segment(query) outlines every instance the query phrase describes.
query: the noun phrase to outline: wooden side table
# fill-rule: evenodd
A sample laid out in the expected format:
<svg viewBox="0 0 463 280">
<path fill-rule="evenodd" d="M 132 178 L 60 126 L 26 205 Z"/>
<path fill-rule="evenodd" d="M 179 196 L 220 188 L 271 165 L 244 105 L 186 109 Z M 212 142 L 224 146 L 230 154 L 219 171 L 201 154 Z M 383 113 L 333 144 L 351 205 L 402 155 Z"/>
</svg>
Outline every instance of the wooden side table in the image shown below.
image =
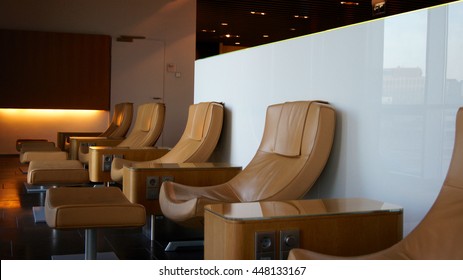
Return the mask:
<svg viewBox="0 0 463 280">
<path fill-rule="evenodd" d="M 210 186 L 227 182 L 243 170 L 241 166 L 235 166 L 225 163 L 218 163 L 204 162 L 202 163 L 188 163 L 166 164 L 156 164 L 149 168 L 130 167 L 124 168 L 123 191 L 126 196 L 131 202 L 141 204 L 146 207 L 147 214 L 162 214 L 159 204 L 159 191 L 163 181 L 173 181 L 182 184 L 192 186 Z"/>
<path fill-rule="evenodd" d="M 95 137 L 101 134 L 103 132 L 57 132 L 57 142 L 56 144 L 59 149 L 63 151 L 65 151 L 66 146 L 66 142 L 70 142 L 69 139 L 71 137 L 84 136 L 91 137 Z M 78 158 L 74 158 L 72 159 L 76 159 Z"/>
<path fill-rule="evenodd" d="M 270 201 L 247 203 L 232 203 L 209 205 L 205 206 L 205 221 L 204 254 L 205 259 L 286 259 L 289 252 L 292 248 L 302 248 L 338 256 L 350 256 L 366 254 L 387 248 L 402 239 L 403 233 L 403 209 L 399 206 L 368 199 L 355 198 L 329 199 L 280 201 L 276 202 Z"/>
</svg>

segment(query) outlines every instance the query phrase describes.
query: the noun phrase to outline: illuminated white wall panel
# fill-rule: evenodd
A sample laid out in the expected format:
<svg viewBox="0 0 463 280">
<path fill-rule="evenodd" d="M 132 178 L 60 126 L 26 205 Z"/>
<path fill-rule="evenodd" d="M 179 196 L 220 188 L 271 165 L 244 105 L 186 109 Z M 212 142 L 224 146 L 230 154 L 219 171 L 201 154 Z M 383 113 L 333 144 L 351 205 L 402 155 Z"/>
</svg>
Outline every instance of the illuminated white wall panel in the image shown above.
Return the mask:
<svg viewBox="0 0 463 280">
<path fill-rule="evenodd" d="M 335 197 L 366 197 L 401 205 L 405 208 L 404 231 L 406 235 L 421 220 L 435 199 L 445 177 L 453 147 L 454 119 L 458 107 L 463 106 L 463 11 L 463 2 L 459 1 L 452 4 L 395 16 L 334 30 L 200 60 L 196 62 L 195 88 L 195 101 L 215 100 L 224 102 L 227 114 L 224 134 L 214 159 L 245 166 L 253 156 L 260 142 L 267 105 L 286 101 L 322 99 L 331 102 L 338 111 L 337 132 L 333 152 L 325 172 L 309 194 L 308 198 Z"/>
</svg>

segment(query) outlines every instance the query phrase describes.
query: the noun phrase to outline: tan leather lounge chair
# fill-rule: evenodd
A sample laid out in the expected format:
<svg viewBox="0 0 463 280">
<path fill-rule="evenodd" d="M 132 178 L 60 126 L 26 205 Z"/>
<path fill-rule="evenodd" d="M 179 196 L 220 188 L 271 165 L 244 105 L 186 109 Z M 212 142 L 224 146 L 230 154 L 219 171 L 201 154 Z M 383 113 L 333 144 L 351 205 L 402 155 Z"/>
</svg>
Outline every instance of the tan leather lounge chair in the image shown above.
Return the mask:
<svg viewBox="0 0 463 280">
<path fill-rule="evenodd" d="M 137 161 L 115 158 L 112 164 L 111 175 L 113 181 L 122 181 L 122 188 L 125 195 L 131 202 L 140 204 L 144 206 L 151 219 L 151 240 L 154 240 L 154 224 L 156 214 L 161 214 L 158 201 L 160 183 L 166 179 L 178 182 L 200 186 L 222 183 L 229 180 L 241 171 L 241 167 L 229 165 L 225 163 L 213 163 L 207 162 L 218 142 L 222 131 L 224 108 L 223 104 L 215 102 L 203 102 L 196 104 L 190 105 L 186 127 L 179 141 L 167 154 L 154 160 L 142 161 Z M 98 180 L 97 176 L 92 175 L 92 171 L 96 174 L 101 169 L 97 168 L 90 168 L 90 177 L 91 181 Z M 91 154 L 93 155 L 100 151 L 92 149 Z"/>
<path fill-rule="evenodd" d="M 164 182 L 161 188 L 159 200 L 160 206 L 164 216 L 175 222 L 191 226 L 202 226 L 204 205 L 229 202 L 246 202 L 270 200 L 292 200 L 302 198 L 311 188 L 323 170 L 330 154 L 334 137 L 336 116 L 334 108 L 325 102 L 312 101 L 298 101 L 268 106 L 264 131 L 261 143 L 255 155 L 248 165 L 237 175 L 226 183 L 205 187 L 193 187 L 171 182 Z"/>
<path fill-rule="evenodd" d="M 180 139 L 172 149 L 160 158 L 148 161 L 132 161 L 119 158 L 115 158 L 112 163 L 111 172 L 111 177 L 113 181 L 118 182 L 122 181 L 124 168 L 134 167 L 139 168 L 150 168 L 158 166 L 159 164 L 180 163 L 191 162 L 196 163 L 203 162 L 209 159 L 217 144 L 222 131 L 223 119 L 223 104 L 215 102 L 201 102 L 201 103 L 190 105 L 189 110 L 187 123 L 184 131 Z M 124 186 L 124 193 L 128 194 L 133 191 L 128 188 L 136 188 L 139 186 Z"/>
<path fill-rule="evenodd" d="M 144 147 L 152 147 L 158 140 L 163 130 L 165 117 L 165 104 L 161 103 L 146 103 L 148 104 L 143 104 L 138 107 L 137 112 L 136 120 L 131 131 L 125 139 L 115 146 L 119 148 L 136 149 Z M 83 163 L 88 163 L 90 159 L 89 149 L 85 150 L 83 149 L 79 151 L 78 159 Z M 103 146 L 105 145 L 97 144 L 97 146 Z"/>
<path fill-rule="evenodd" d="M 457 111 L 455 138 L 453 154 L 447 175 L 440 192 L 435 202 L 419 225 L 403 239 L 391 247 L 387 249 L 372 254 L 355 257 L 355 259 L 409 259 L 422 260 L 426 259 L 437 260 L 463 259 L 463 175 L 463 107 Z M 340 257 L 326 255 L 302 249 L 292 249 L 288 258 L 292 260 L 345 259 Z"/>
<path fill-rule="evenodd" d="M 84 184 L 89 182 L 88 172 L 79 160 L 32 160 L 29 165 L 27 180 L 29 188 L 33 189 L 33 186 L 42 185 L 59 185 L 72 183 L 73 184 Z M 161 103 L 149 103 L 140 105 L 137 111 L 137 117 L 133 128 L 125 140 L 117 146 L 124 145 L 124 149 L 128 149 L 132 147 L 142 147 L 145 145 L 149 146 L 154 145 L 161 133 L 164 123 L 165 105 Z"/>
<path fill-rule="evenodd" d="M 78 135 L 67 135 L 63 141 L 65 142 L 65 146 L 69 152 L 70 159 L 78 159 L 79 150 L 83 147 L 88 149 L 88 146 L 96 143 L 91 140 L 101 141 L 105 139 L 108 140 L 114 140 L 112 141 L 108 141 L 104 144 L 109 145 L 116 145 L 124 140 L 132 124 L 133 116 L 133 103 L 127 103 L 122 103 L 116 104 L 114 112 L 111 123 L 106 130 L 96 137 L 89 135 L 82 134 Z"/>
<path fill-rule="evenodd" d="M 106 130 L 98 134 L 97 133 L 83 132 L 58 132 L 58 146 L 55 146 L 55 142 L 28 140 L 22 142 L 20 138 L 17 142 L 17 149 L 20 153 L 20 163 L 27 163 L 33 160 L 63 160 L 68 158 L 67 150 L 69 150 L 71 158 L 78 153 L 79 146 L 71 148 L 69 142 L 70 137 L 75 136 L 92 135 L 94 138 L 96 133 L 99 139 L 115 139 L 119 142 L 123 140 L 132 123 L 133 107 L 133 103 L 120 103 L 115 105 L 115 108 L 111 123 L 109 125 Z"/>
<path fill-rule="evenodd" d="M 118 138 L 125 137 L 132 123 L 133 115 L 133 103 L 126 102 L 124 103 L 120 103 L 115 105 L 114 113 L 110 124 L 106 130 L 99 135 L 99 137 Z"/>
</svg>

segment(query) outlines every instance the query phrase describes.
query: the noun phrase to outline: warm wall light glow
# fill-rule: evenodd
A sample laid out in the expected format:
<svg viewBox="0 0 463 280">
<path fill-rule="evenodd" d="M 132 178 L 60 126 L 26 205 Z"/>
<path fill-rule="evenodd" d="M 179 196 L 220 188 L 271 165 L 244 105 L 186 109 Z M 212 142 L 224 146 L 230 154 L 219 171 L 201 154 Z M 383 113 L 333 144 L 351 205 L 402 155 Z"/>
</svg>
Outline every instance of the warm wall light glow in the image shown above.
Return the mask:
<svg viewBox="0 0 463 280">
<path fill-rule="evenodd" d="M 0 109 L 0 154 L 13 154 L 17 153 L 15 143 L 17 139 L 46 139 L 50 141 L 56 141 L 57 137 L 57 132 L 102 132 L 107 128 L 110 118 L 110 112 L 103 110 L 70 110 L 58 109 L 54 110 L 44 109 L 5 109 Z"/>
<path fill-rule="evenodd" d="M 8 208 L 12 209 L 16 208 L 20 208 L 21 206 L 19 199 L 19 196 L 13 199 L 18 199 L 16 200 L 0 201 L 0 208 Z"/>
<path fill-rule="evenodd" d="M 77 117 L 75 116 L 88 117 L 95 116 L 105 111 L 101 110 L 75 110 L 53 109 L 0 109 L 0 113 L 5 115 L 16 116 L 23 118 L 38 117 L 54 117 L 52 118 L 61 117 L 65 117 L 70 116 Z"/>
</svg>

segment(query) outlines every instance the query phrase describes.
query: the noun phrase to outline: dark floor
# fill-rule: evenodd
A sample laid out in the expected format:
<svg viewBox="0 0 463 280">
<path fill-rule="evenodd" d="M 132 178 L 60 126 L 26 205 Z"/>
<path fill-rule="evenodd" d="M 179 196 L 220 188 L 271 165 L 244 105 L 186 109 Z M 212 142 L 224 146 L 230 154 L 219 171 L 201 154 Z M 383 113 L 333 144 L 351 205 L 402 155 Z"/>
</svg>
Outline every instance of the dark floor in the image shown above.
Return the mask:
<svg viewBox="0 0 463 280">
<path fill-rule="evenodd" d="M 35 223 L 31 207 L 43 205 L 45 193 L 27 193 L 24 184 L 27 176 L 20 171 L 19 157 L 2 155 L 0 161 L 0 260 L 49 260 L 54 255 L 79 254 L 84 253 L 84 230 L 55 230 L 48 227 L 46 223 Z M 164 252 L 163 246 L 158 242 L 153 242 L 148 238 L 147 229 L 99 229 L 98 234 L 98 252 L 114 252 L 119 259 L 130 260 L 175 259 L 203 259 L 203 248 L 192 248 L 178 252 Z M 161 233 L 165 229 L 176 231 L 175 226 L 161 217 L 157 217 L 156 226 L 159 236 L 172 236 L 170 232 Z"/>
</svg>

